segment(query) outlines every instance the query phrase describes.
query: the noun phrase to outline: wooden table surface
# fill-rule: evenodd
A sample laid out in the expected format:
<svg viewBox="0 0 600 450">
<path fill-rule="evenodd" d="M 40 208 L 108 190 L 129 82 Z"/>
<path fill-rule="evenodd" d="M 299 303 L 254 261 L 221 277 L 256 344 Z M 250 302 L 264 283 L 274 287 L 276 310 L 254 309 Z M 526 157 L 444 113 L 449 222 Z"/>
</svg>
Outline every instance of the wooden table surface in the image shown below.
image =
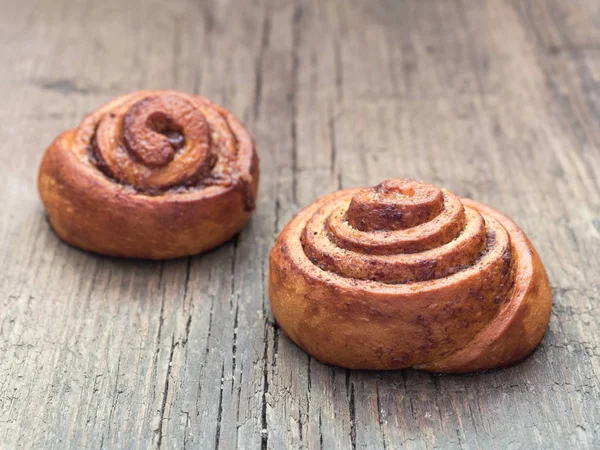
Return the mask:
<svg viewBox="0 0 600 450">
<path fill-rule="evenodd" d="M 594 0 L 380 1 L 259 0 L 247 1 L 1 0 L 0 31 L 0 168 L 0 449 L 164 448 L 329 449 L 466 448 L 600 448 L 600 2 Z M 520 365 L 492 373 L 465 377 L 440 377 L 417 371 L 375 372 L 346 370 L 318 364 L 287 339 L 274 323 L 267 296 L 268 254 L 276 235 L 299 208 L 338 188 L 371 185 L 389 177 L 410 177 L 424 180 L 487 203 L 513 217 L 529 235 L 545 263 L 553 287 L 554 307 L 550 327 L 539 349 Z M 60 131 L 76 126 L 85 114 L 116 95 L 141 88 L 168 88 L 201 94 L 231 109 L 252 131 L 260 153 L 262 175 L 258 207 L 250 223 L 234 241 L 204 255 L 168 262 L 129 261 L 96 256 L 70 247 L 58 240 L 47 222 L 36 189 L 37 168 L 45 148 Z"/>
</svg>

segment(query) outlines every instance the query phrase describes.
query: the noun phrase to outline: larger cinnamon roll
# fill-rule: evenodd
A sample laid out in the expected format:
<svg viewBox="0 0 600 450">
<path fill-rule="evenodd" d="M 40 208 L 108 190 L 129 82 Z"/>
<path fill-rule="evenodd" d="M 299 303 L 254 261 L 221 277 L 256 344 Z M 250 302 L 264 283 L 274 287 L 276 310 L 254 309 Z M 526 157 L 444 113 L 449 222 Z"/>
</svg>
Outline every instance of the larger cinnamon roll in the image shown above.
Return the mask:
<svg viewBox="0 0 600 450">
<path fill-rule="evenodd" d="M 62 239 L 76 247 L 107 255 L 156 259 L 174 258 L 198 253 L 219 245 L 240 231 L 254 208 L 259 176 L 258 160 L 252 138 L 241 123 L 229 112 L 201 97 L 170 91 L 139 91 L 117 98 L 87 116 L 77 128 L 63 133 L 48 148 L 41 164 L 38 181 L 40 194 L 53 228 Z"/>
<path fill-rule="evenodd" d="M 540 342 L 548 325 L 551 311 L 551 292 L 548 279 L 540 258 L 523 232 L 511 219 L 488 207 L 419 181 L 399 179 L 386 181 L 372 188 L 344 190 L 323 197 L 297 214 L 279 235 L 270 256 L 269 293 L 273 313 L 280 327 L 296 344 L 322 362 L 348 368 L 367 369 L 397 369 L 410 367 L 444 373 L 465 373 L 482 371 L 515 363 L 529 354 Z"/>
</svg>

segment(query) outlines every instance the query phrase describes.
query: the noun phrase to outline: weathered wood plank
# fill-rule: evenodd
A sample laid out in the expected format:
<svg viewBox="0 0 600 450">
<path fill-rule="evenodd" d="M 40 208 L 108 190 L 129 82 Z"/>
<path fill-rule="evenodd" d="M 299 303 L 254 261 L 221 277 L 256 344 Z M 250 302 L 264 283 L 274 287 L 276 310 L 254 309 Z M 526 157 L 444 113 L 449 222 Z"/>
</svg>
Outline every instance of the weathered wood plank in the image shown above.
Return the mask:
<svg viewBox="0 0 600 450">
<path fill-rule="evenodd" d="M 167 2 L 4 0 L 0 20 L 0 53 L 6 63 L 0 77 L 1 192 L 0 250 L 0 448 L 488 448 L 597 448 L 600 444 L 600 279 L 600 90 L 599 81 L 600 10 L 594 2 L 545 0 L 425 1 L 254 0 L 247 2 L 182 0 Z M 347 370 L 322 365 L 301 351 L 279 331 L 270 312 L 266 287 L 269 250 L 275 236 L 298 209 L 334 189 L 371 184 L 396 175 L 420 178 L 488 203 L 511 216 L 526 230 L 546 264 L 554 292 L 554 310 L 549 331 L 536 353 L 520 365 L 497 372 L 469 377 L 438 377 L 415 371 L 385 373 Z M 168 262 L 125 261 L 94 256 L 64 245 L 50 230 L 37 197 L 35 179 L 43 150 L 59 131 L 76 125 L 83 115 L 111 97 L 135 89 L 154 87 L 197 92 L 230 108 L 251 129 L 260 151 L 262 176 L 258 208 L 250 223 L 236 239 L 205 255 Z"/>
</svg>

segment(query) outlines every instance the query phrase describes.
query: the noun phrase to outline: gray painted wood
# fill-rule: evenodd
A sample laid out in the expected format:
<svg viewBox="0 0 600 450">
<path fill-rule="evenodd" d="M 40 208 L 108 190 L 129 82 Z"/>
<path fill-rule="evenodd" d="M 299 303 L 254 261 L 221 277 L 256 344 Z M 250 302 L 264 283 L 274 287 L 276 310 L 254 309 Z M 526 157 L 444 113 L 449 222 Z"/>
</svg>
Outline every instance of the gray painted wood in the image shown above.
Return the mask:
<svg viewBox="0 0 600 450">
<path fill-rule="evenodd" d="M 265 0 L 239 1 L 2 0 L 1 26 L 0 191 L 0 448 L 280 449 L 285 448 L 427 449 L 432 448 L 600 448 L 600 9 L 595 1 L 403 1 Z M 269 251 L 275 236 L 299 208 L 338 188 L 364 185 L 399 176 L 419 178 L 488 203 L 514 218 L 530 236 L 546 265 L 553 286 L 554 308 L 550 328 L 540 348 L 520 366 L 471 377 L 438 377 L 417 371 L 379 372 L 350 371 L 321 365 L 291 343 L 272 320 L 266 290 Z M 95 256 L 62 244 L 50 230 L 36 192 L 37 167 L 44 149 L 61 130 L 76 126 L 83 115 L 111 97 L 140 88 L 169 88 L 199 93 L 233 110 L 254 134 L 261 157 L 261 189 L 257 212 L 235 240 L 205 255 L 163 263 L 119 260 Z"/>
</svg>

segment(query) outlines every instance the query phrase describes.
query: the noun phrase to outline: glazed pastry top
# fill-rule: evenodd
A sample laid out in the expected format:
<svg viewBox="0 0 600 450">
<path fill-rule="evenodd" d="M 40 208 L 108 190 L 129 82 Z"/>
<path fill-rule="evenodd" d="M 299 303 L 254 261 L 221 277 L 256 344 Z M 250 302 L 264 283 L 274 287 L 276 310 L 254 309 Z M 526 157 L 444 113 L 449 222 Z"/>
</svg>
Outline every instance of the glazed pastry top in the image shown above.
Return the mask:
<svg viewBox="0 0 600 450">
<path fill-rule="evenodd" d="M 170 91 L 139 91 L 118 98 L 90 114 L 72 134 L 66 134 L 71 143 L 68 147 L 90 165 L 96 167 L 107 177 L 138 193 L 156 195 L 172 192 L 182 192 L 212 187 L 216 189 L 249 184 L 248 161 L 253 145 L 247 133 L 238 133 L 242 126 L 227 111 L 199 96 Z M 248 189 L 247 205 L 250 210 L 254 208 L 254 198 Z"/>
</svg>

